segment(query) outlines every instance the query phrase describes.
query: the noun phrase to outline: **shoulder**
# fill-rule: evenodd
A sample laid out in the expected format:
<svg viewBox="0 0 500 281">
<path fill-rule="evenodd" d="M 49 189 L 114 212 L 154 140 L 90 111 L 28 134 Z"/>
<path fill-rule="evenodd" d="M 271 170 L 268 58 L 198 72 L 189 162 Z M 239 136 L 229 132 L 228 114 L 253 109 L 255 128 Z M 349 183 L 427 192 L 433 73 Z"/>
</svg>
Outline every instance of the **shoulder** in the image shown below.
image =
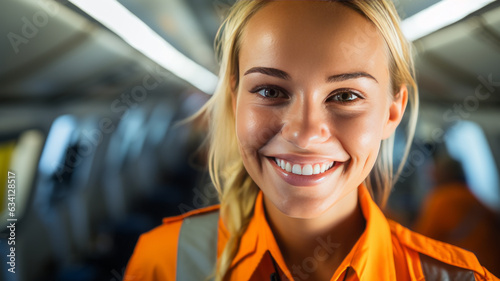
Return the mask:
<svg viewBox="0 0 500 281">
<path fill-rule="evenodd" d="M 461 248 L 442 242 L 427 237 L 410 230 L 393 221 L 389 220 L 393 244 L 395 251 L 400 253 L 405 256 L 395 258 L 405 260 L 409 267 L 413 267 L 412 271 L 419 271 L 426 280 L 499 280 L 484 268 L 473 253 Z"/>
<path fill-rule="evenodd" d="M 192 219 L 199 218 L 203 220 L 204 217 L 217 213 L 219 206 L 217 205 L 195 210 L 178 216 L 163 219 L 163 224 L 140 236 L 137 243 L 133 254 L 128 263 L 125 275 L 124 281 L 149 280 L 175 280 L 176 264 L 177 258 L 179 234 L 181 233 L 182 224 L 189 225 Z"/>
</svg>

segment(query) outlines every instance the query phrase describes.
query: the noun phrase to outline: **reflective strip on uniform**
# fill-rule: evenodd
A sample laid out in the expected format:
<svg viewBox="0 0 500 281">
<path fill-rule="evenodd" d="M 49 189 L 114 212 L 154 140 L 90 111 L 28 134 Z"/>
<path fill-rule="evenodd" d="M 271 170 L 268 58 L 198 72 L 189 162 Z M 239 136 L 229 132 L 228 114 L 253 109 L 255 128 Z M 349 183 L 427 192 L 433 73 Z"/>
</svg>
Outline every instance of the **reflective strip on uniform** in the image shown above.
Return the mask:
<svg viewBox="0 0 500 281">
<path fill-rule="evenodd" d="M 176 280 L 181 281 L 200 281 L 209 280 L 206 278 L 214 273 L 217 256 L 217 243 L 218 227 L 219 211 L 209 213 L 186 218 L 182 224 L 179 235 L 177 261 Z"/>
<path fill-rule="evenodd" d="M 475 281 L 474 273 L 473 271 L 461 268 L 446 264 L 421 253 L 420 255 L 420 259 L 423 273 L 425 277 L 425 280 L 434 281 L 451 281 L 455 280 L 468 281 Z"/>
</svg>

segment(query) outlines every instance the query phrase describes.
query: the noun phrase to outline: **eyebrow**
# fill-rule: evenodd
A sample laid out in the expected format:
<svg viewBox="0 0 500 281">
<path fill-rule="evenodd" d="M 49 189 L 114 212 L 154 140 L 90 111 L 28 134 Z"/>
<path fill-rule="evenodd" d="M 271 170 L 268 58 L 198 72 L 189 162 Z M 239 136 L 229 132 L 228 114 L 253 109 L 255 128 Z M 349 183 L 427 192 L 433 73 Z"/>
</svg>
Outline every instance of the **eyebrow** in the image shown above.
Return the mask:
<svg viewBox="0 0 500 281">
<path fill-rule="evenodd" d="M 275 77 L 286 80 L 290 80 L 290 75 L 284 71 L 278 69 L 266 67 L 253 67 L 245 72 L 244 75 L 247 75 L 253 73 L 259 73 Z"/>
<path fill-rule="evenodd" d="M 326 81 L 329 82 L 339 82 L 348 80 L 352 79 L 363 78 L 368 78 L 373 80 L 378 83 L 377 79 L 371 75 L 365 72 L 355 72 L 351 73 L 347 73 L 334 75 L 328 77 Z"/>
<path fill-rule="evenodd" d="M 278 78 L 285 80 L 290 80 L 291 76 L 284 71 L 275 68 L 263 67 L 252 67 L 243 74 L 246 75 L 253 73 L 259 73 L 270 76 Z M 368 78 L 373 80 L 378 83 L 377 79 L 371 75 L 365 72 L 354 72 L 350 73 L 346 73 L 329 76 L 325 81 L 329 83 L 340 82 L 353 79 L 362 78 Z"/>
</svg>

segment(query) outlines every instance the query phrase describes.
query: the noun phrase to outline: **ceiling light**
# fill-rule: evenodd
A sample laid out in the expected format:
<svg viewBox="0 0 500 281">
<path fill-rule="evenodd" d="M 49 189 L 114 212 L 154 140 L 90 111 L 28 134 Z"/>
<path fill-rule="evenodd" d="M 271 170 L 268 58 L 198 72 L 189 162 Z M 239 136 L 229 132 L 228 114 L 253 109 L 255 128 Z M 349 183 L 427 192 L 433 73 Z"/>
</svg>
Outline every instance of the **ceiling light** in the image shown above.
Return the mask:
<svg viewBox="0 0 500 281">
<path fill-rule="evenodd" d="M 115 0 L 68 0 L 105 26 L 120 37 L 134 48 L 175 75 L 183 79 L 206 93 L 212 94 L 215 89 L 218 80 L 217 76 L 184 55 L 177 50 L 141 20 L 122 5 Z"/>
<path fill-rule="evenodd" d="M 443 0 L 406 19 L 402 23 L 402 30 L 409 41 L 414 41 L 462 19 L 468 15 L 495 1 L 496 0 Z"/>
</svg>

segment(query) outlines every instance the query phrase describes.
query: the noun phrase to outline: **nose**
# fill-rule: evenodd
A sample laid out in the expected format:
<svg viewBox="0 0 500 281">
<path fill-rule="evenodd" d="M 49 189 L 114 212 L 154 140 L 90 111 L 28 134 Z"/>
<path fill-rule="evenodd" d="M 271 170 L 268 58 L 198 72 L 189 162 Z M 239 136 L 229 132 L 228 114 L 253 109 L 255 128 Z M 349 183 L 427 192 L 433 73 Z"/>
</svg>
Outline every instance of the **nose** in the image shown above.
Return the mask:
<svg viewBox="0 0 500 281">
<path fill-rule="evenodd" d="M 330 117 L 326 111 L 322 104 L 315 104 L 311 101 L 297 100 L 291 104 L 289 109 L 286 114 L 281 133 L 284 138 L 289 142 L 298 147 L 305 149 L 315 144 L 323 143 L 331 137 L 330 124 Z"/>
</svg>

